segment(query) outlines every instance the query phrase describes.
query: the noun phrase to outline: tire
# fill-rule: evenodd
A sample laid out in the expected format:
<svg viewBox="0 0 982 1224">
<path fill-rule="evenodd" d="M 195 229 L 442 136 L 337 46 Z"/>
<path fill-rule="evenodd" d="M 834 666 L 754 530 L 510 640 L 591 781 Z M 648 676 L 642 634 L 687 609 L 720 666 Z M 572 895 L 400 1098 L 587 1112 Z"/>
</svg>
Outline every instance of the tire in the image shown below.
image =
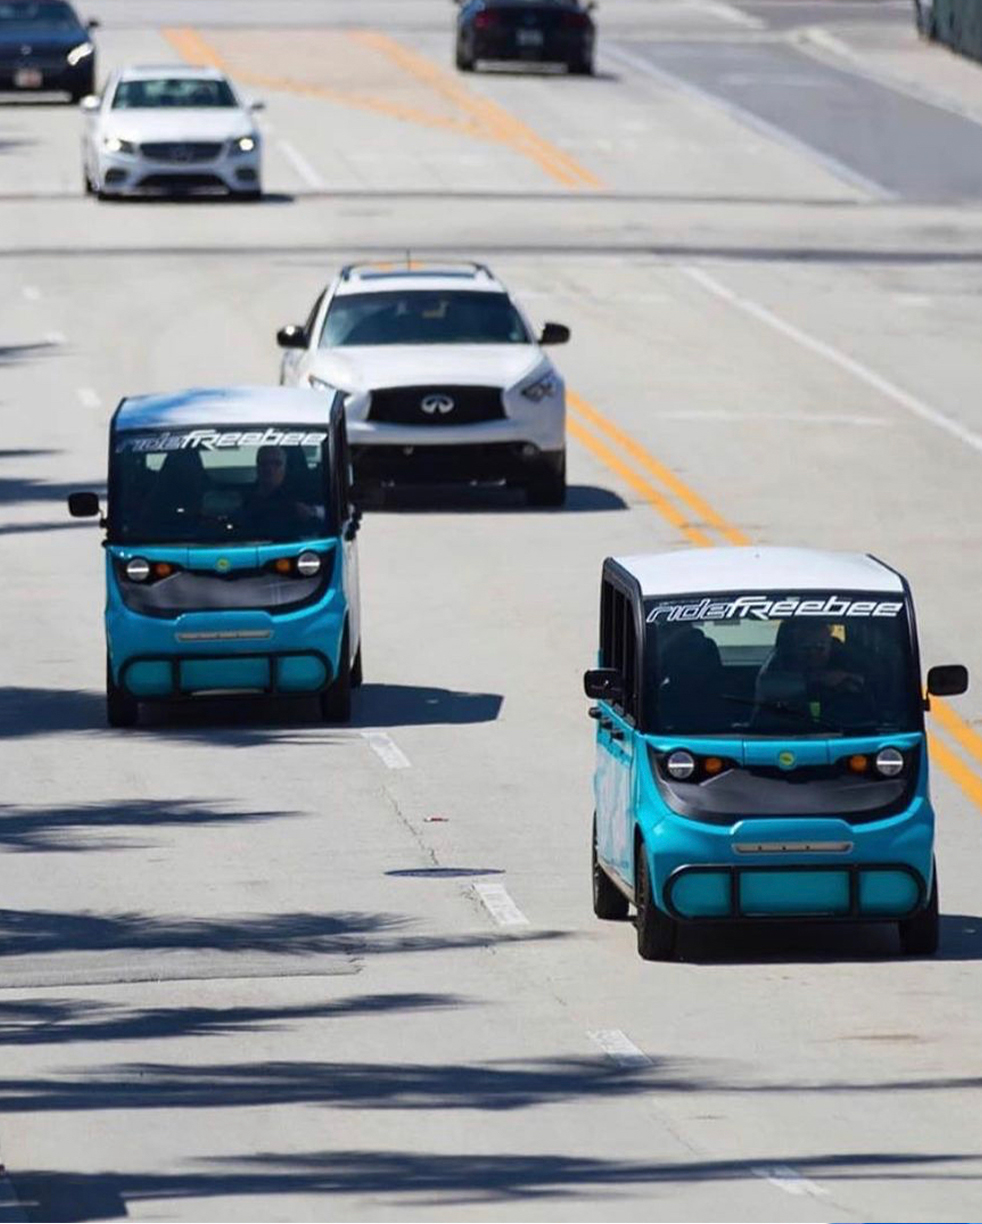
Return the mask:
<svg viewBox="0 0 982 1224">
<path fill-rule="evenodd" d="M 590 76 L 594 75 L 594 63 L 592 59 L 589 59 L 571 62 L 567 65 L 567 70 L 570 75 Z"/>
<path fill-rule="evenodd" d="M 85 196 L 91 196 L 95 194 L 95 190 L 91 179 L 86 168 L 83 165 L 83 188 Z"/>
<path fill-rule="evenodd" d="M 646 856 L 643 843 L 639 842 L 637 850 L 635 870 L 636 886 L 635 894 L 637 911 L 636 923 L 638 952 L 642 959 L 650 961 L 667 961 L 673 959 L 677 940 L 677 923 L 656 906 L 653 897 Z"/>
<path fill-rule="evenodd" d="M 463 50 L 462 44 L 458 43 L 456 48 L 455 61 L 458 70 L 464 72 L 472 72 L 474 69 L 474 60 L 466 56 Z"/>
<path fill-rule="evenodd" d="M 932 956 L 937 952 L 939 943 L 939 898 L 937 868 L 934 863 L 932 889 L 926 907 L 910 918 L 899 922 L 898 926 L 902 953 L 906 956 Z"/>
<path fill-rule="evenodd" d="M 363 680 L 362 649 L 360 642 L 351 671 L 351 687 L 356 688 L 361 687 Z"/>
<path fill-rule="evenodd" d="M 106 712 L 107 722 L 110 727 L 117 728 L 133 727 L 137 724 L 139 715 L 139 704 L 127 691 L 115 685 L 110 661 L 107 655 L 106 668 Z"/>
<path fill-rule="evenodd" d="M 592 884 L 593 910 L 596 917 L 606 921 L 624 921 L 628 915 L 629 904 L 627 899 L 613 883 L 600 865 L 597 850 L 597 836 L 596 815 L 594 813 L 592 843 Z"/>
<path fill-rule="evenodd" d="M 242 202 L 256 202 L 262 199 L 262 192 L 261 188 L 244 190 L 238 190 L 234 192 L 233 197 L 236 200 Z"/>
<path fill-rule="evenodd" d="M 352 671 L 348 630 L 346 626 L 343 636 L 340 653 L 338 674 L 330 686 L 320 694 L 319 699 L 322 719 L 327 722 L 336 723 L 346 723 L 350 721 L 351 713 Z"/>
<path fill-rule="evenodd" d="M 540 461 L 539 469 L 526 483 L 526 499 L 529 506 L 540 507 L 562 507 L 566 502 L 566 455 L 564 450 L 555 456 L 551 455 Z"/>
</svg>

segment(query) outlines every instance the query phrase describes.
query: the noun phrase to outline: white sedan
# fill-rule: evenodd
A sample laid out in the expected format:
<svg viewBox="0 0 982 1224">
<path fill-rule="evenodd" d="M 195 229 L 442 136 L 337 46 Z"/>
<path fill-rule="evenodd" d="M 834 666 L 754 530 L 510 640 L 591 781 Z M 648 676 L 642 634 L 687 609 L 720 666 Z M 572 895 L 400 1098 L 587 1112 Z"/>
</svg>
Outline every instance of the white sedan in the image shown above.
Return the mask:
<svg viewBox="0 0 982 1224">
<path fill-rule="evenodd" d="M 135 67 L 116 72 L 110 78 L 101 97 L 91 96 L 84 99 L 83 170 L 86 191 L 103 198 L 127 195 L 226 194 L 239 198 L 258 198 L 261 193 L 261 141 L 252 112 L 261 108 L 261 103 L 244 104 L 224 74 L 214 69 L 181 66 Z"/>
</svg>

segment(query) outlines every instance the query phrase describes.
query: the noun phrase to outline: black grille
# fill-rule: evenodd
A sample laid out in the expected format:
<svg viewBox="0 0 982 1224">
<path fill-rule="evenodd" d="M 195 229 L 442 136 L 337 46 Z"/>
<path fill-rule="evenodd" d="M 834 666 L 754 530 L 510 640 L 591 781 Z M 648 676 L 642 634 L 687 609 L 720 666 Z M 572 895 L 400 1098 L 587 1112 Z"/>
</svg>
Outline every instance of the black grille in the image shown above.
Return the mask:
<svg viewBox="0 0 982 1224">
<path fill-rule="evenodd" d="M 227 190 L 226 184 L 219 176 L 208 174 L 178 174 L 159 173 L 144 176 L 137 185 L 141 189 L 183 192 L 198 190 L 213 190 L 218 189 Z"/>
<path fill-rule="evenodd" d="M 416 386 L 412 387 L 384 388 L 373 391 L 368 419 L 372 421 L 406 425 L 447 426 L 469 424 L 504 419 L 501 388 L 469 386 Z"/>
<path fill-rule="evenodd" d="M 218 157 L 222 150 L 222 142 L 150 142 L 141 144 L 142 155 L 153 160 L 170 163 L 189 164 L 210 161 Z"/>
</svg>

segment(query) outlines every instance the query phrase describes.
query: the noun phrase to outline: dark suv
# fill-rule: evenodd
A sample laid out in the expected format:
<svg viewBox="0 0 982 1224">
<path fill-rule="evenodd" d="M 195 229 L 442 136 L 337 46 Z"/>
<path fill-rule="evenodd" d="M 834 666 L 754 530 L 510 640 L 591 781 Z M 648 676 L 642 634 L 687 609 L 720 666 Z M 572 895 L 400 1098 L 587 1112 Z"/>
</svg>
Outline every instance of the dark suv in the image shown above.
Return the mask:
<svg viewBox="0 0 982 1224">
<path fill-rule="evenodd" d="M 458 0 L 460 11 L 457 18 L 456 65 L 462 71 L 473 70 L 478 61 L 564 63 L 570 73 L 592 74 L 594 66 L 595 25 L 591 15 L 593 3 L 583 5 L 577 0 Z"/>
<path fill-rule="evenodd" d="M 64 91 L 76 102 L 95 89 L 96 55 L 90 32 L 99 22 L 93 21 L 83 23 L 66 0 L 0 0 L 0 90 L 17 92 Z"/>
</svg>

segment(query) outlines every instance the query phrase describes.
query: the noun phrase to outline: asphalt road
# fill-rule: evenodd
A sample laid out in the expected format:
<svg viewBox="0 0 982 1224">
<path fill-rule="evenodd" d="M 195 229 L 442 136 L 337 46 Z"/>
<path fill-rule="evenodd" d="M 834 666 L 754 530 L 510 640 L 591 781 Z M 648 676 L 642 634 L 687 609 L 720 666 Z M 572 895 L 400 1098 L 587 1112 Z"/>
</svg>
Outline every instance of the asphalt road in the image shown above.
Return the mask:
<svg viewBox="0 0 982 1224">
<path fill-rule="evenodd" d="M 600 11 L 607 37 L 596 80 L 523 73 L 458 78 L 451 68 L 447 0 L 359 0 L 277 0 L 277 27 L 254 0 L 93 0 L 104 66 L 207 52 L 266 102 L 267 200 L 259 204 L 99 203 L 82 198 L 76 112 L 22 101 L 0 108 L 0 626 L 0 799 L 0 1220 L 217 1219 L 933 1220 L 978 1218 L 982 1172 L 982 907 L 979 900 L 982 699 L 978 687 L 932 719 L 943 947 L 933 961 L 900 961 L 890 931 L 794 929 L 686 939 L 679 964 L 641 963 L 628 926 L 593 921 L 588 880 L 592 743 L 579 677 L 594 655 L 599 566 L 605 554 L 744 540 L 872 550 L 912 579 L 926 664 L 960 661 L 982 675 L 979 495 L 982 461 L 979 138 L 959 74 L 941 98 L 935 50 L 911 44 L 893 85 L 802 35 L 820 23 L 862 57 L 907 18 L 897 5 L 608 0 Z M 107 420 L 120 395 L 197 384 L 276 381 L 275 328 L 299 319 L 342 258 L 407 251 L 486 258 L 536 317 L 569 323 L 574 342 L 558 356 L 571 387 L 570 500 L 565 512 L 531 512 L 502 492 L 404 498 L 365 519 L 361 540 L 366 679 L 350 729 L 325 729 L 305 705 L 279 711 L 251 701 L 154 714 L 133 734 L 103 728 L 102 561 L 98 530 L 67 519 L 64 494 L 104 482 Z"/>
</svg>

